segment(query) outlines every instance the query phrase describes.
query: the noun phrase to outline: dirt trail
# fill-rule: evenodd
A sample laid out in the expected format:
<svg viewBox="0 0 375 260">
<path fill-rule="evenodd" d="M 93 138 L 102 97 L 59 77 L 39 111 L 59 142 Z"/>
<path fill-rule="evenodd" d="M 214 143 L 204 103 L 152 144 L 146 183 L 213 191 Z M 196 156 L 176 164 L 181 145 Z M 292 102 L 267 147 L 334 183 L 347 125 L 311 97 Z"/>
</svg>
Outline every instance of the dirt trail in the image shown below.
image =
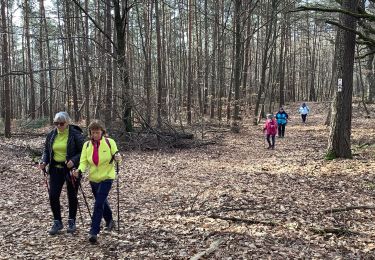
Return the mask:
<svg viewBox="0 0 375 260">
<path fill-rule="evenodd" d="M 297 113 L 298 103 L 285 107 L 293 119 L 287 126 L 285 139 L 277 139 L 276 150 L 267 150 L 260 126 L 252 126 L 246 119 L 239 134 L 227 132 L 218 144 L 187 150 L 177 150 L 166 152 L 146 152 L 136 151 L 126 152 L 121 167 L 121 232 L 101 233 L 98 246 L 90 245 L 86 239 L 90 221 L 80 197 L 84 226 L 78 218 L 78 233 L 73 236 L 64 233 L 50 238 L 47 233 L 51 223 L 51 217 L 46 190 L 41 174 L 27 162 L 31 161 L 18 148 L 28 144 L 37 147 L 45 140 L 39 137 L 8 140 L 1 139 L 0 151 L 3 155 L 0 161 L 1 180 L 0 215 L 0 259 L 187 259 L 201 252 L 206 252 L 205 258 L 216 259 L 302 259 L 319 258 L 334 259 L 375 258 L 375 234 L 374 209 L 360 209 L 329 213 L 323 212 L 328 209 L 352 206 L 365 206 L 374 207 L 375 173 L 374 143 L 375 135 L 373 128 L 375 120 L 361 118 L 357 108 L 353 121 L 353 138 L 354 160 L 323 160 L 329 129 L 323 125 L 328 106 L 319 104 L 309 104 L 312 111 L 306 126 L 301 124 Z M 110 202 L 116 218 L 116 187 L 111 192 Z M 84 187 L 86 194 L 91 194 L 86 180 Z M 66 205 L 66 194 L 63 190 L 62 205 Z M 369 107 L 374 115 L 375 107 Z M 63 216 L 67 215 L 65 206 Z"/>
</svg>

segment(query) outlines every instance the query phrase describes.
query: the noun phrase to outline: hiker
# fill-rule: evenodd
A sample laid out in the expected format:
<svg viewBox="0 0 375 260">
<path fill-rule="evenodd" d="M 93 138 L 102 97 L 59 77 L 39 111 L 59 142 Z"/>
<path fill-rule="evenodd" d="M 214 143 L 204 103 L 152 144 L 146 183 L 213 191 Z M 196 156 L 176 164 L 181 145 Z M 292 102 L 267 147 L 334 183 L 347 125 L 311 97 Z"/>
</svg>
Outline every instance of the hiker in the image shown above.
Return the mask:
<svg viewBox="0 0 375 260">
<path fill-rule="evenodd" d="M 301 115 L 302 121 L 305 125 L 307 116 L 308 115 L 310 111 L 308 105 L 307 107 L 306 103 L 302 103 L 301 107 L 299 108 L 299 112 Z"/>
<path fill-rule="evenodd" d="M 89 236 L 89 240 L 92 244 L 97 242 L 97 237 L 100 231 L 100 224 L 103 217 L 105 221 L 105 230 L 112 230 L 115 224 L 113 218 L 111 209 L 107 198 L 111 189 L 112 184 L 115 177 L 115 164 L 113 161 L 119 162 L 121 160 L 121 156 L 118 151 L 116 143 L 113 139 L 106 137 L 105 125 L 98 121 L 92 121 L 89 126 L 89 132 L 90 140 L 86 142 L 83 146 L 79 167 L 73 174 L 78 177 L 89 168 L 88 177 L 95 200 L 91 226 Z"/>
<path fill-rule="evenodd" d="M 269 145 L 267 149 L 274 149 L 275 147 L 275 138 L 277 131 L 277 123 L 272 114 L 268 114 L 267 117 L 266 123 L 265 124 L 263 130 L 266 134 L 266 138 Z"/>
<path fill-rule="evenodd" d="M 283 107 L 280 107 L 280 108 L 277 114 L 276 113 L 276 117 L 278 128 L 278 137 L 280 138 L 284 138 L 285 132 L 285 128 L 288 121 L 288 114 L 284 111 Z"/>
<path fill-rule="evenodd" d="M 82 134 L 82 130 L 77 126 L 70 124 L 71 120 L 69 114 L 66 112 L 58 112 L 55 116 L 53 121 L 55 128 L 47 135 L 45 143 L 41 163 L 38 165 L 40 170 L 46 171 L 46 167 L 48 164 L 49 182 L 49 194 L 50 204 L 54 219 L 53 224 L 49 232 L 50 235 L 56 235 L 63 227 L 61 214 L 60 195 L 64 184 L 66 181 L 69 209 L 69 214 L 67 232 L 73 234 L 76 230 L 76 221 L 77 207 L 78 203 L 77 198 L 78 185 L 74 185 L 70 180 L 70 168 L 78 167 L 82 148 L 84 141 L 84 137 Z"/>
</svg>

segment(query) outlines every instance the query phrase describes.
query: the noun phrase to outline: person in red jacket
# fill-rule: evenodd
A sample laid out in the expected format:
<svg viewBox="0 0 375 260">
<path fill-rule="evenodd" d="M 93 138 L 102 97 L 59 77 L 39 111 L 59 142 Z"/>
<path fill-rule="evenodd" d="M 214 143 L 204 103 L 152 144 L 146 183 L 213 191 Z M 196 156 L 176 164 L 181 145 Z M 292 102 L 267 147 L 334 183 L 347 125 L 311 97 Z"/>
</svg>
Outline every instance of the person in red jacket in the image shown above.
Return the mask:
<svg viewBox="0 0 375 260">
<path fill-rule="evenodd" d="M 277 123 L 272 114 L 268 114 L 267 117 L 266 123 L 265 124 L 263 130 L 266 134 L 266 138 L 269 145 L 270 146 L 266 149 L 274 149 L 275 147 L 275 138 L 277 131 L 278 127 Z"/>
</svg>

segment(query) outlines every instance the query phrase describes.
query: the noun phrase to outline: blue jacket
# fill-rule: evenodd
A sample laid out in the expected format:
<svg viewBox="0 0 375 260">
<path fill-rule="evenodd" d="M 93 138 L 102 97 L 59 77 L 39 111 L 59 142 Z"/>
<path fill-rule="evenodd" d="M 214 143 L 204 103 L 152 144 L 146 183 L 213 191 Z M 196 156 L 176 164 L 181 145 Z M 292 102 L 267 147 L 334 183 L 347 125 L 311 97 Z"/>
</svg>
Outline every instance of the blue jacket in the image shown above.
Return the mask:
<svg viewBox="0 0 375 260">
<path fill-rule="evenodd" d="M 66 159 L 67 161 L 72 160 L 75 168 L 78 168 L 79 163 L 80 159 L 80 156 L 84 142 L 84 137 L 81 129 L 77 126 L 73 125 L 69 125 L 69 132 L 67 148 L 67 154 Z M 53 158 L 53 148 L 52 150 L 53 143 L 57 135 L 57 129 L 54 129 L 47 135 L 44 147 L 42 158 L 42 162 L 51 165 Z"/>
<path fill-rule="evenodd" d="M 278 125 L 283 125 L 287 124 L 288 115 L 285 111 L 281 112 L 279 111 L 276 115 L 276 117 Z"/>
</svg>

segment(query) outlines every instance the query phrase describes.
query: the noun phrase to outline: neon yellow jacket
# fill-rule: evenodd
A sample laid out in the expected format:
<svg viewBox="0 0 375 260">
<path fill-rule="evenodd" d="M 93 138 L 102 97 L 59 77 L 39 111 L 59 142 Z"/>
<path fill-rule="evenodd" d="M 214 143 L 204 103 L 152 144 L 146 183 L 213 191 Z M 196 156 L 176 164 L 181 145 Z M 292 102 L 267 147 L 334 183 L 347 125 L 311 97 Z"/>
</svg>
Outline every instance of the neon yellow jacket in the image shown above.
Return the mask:
<svg viewBox="0 0 375 260">
<path fill-rule="evenodd" d="M 110 163 L 113 155 L 118 151 L 117 146 L 114 140 L 110 138 L 107 138 L 110 144 L 110 147 L 107 143 L 104 137 L 100 140 L 99 151 L 99 162 L 97 167 L 92 160 L 93 150 L 93 145 L 91 141 L 86 141 L 83 146 L 78 170 L 81 170 L 83 173 L 88 167 L 89 171 L 89 181 L 97 183 L 109 179 L 115 179 L 115 162 Z"/>
</svg>

